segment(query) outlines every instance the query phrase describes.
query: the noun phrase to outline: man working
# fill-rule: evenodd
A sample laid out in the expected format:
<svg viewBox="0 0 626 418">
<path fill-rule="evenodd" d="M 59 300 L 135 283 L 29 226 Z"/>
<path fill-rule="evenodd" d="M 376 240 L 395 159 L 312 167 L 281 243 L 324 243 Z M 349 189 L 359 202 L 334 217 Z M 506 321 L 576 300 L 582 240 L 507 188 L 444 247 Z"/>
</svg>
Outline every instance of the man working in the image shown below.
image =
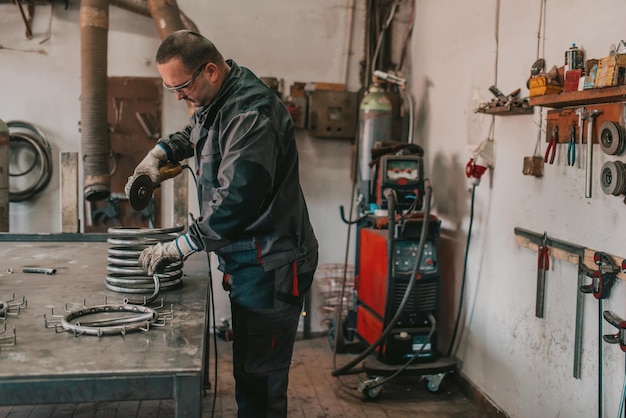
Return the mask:
<svg viewBox="0 0 626 418">
<path fill-rule="evenodd" d="M 219 260 L 219 268 L 224 274 L 224 286 L 230 293 L 234 337 L 233 348 L 233 366 L 239 417 L 285 417 L 287 413 L 287 395 L 288 375 L 304 294 L 310 287 L 317 264 L 318 244 L 312 228 L 299 180 L 298 160 L 293 123 L 282 101 L 249 70 L 225 59 L 209 40 L 192 31 L 176 31 L 163 40 L 156 54 L 157 67 L 166 89 L 196 108 L 188 125 L 181 130 L 161 139 L 135 169 L 133 176 L 148 174 L 156 185 L 159 181 L 159 167 L 168 162 L 178 162 L 195 155 L 198 178 L 197 188 L 201 215 L 176 240 L 147 247 L 139 256 L 139 263 L 148 274 L 161 271 L 170 263 L 181 260 L 198 251 L 215 252 Z"/>
</svg>

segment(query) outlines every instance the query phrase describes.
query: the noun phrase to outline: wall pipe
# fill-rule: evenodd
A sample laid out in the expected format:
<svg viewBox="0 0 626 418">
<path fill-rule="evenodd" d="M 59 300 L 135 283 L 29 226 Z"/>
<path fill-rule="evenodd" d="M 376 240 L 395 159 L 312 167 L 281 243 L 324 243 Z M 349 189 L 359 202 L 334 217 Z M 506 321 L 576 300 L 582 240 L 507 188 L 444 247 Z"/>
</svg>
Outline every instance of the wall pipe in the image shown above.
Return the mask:
<svg viewBox="0 0 626 418">
<path fill-rule="evenodd" d="M 110 195 L 110 178 L 109 157 L 110 151 L 107 120 L 107 40 L 109 21 L 108 0 L 81 0 L 79 21 L 80 31 L 81 53 L 81 143 L 83 158 L 84 179 L 83 189 L 85 199 L 89 201 L 103 200 Z"/>
</svg>

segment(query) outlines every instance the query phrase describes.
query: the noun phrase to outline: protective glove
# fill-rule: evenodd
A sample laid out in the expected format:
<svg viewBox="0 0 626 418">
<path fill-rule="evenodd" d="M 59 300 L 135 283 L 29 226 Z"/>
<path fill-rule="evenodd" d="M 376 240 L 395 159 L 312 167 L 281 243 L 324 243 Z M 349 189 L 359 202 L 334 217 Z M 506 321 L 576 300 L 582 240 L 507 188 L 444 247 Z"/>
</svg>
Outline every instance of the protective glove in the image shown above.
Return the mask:
<svg viewBox="0 0 626 418">
<path fill-rule="evenodd" d="M 143 250 L 140 254 L 138 259 L 138 263 L 147 274 L 151 276 L 156 273 L 162 273 L 168 265 L 178 261 L 184 260 L 193 253 L 199 251 L 199 247 L 194 242 L 187 234 L 182 234 L 172 241 L 162 243 L 158 243 Z"/>
<path fill-rule="evenodd" d="M 154 185 L 158 185 L 160 181 L 159 167 L 167 162 L 167 155 L 164 148 L 158 143 L 144 158 L 136 167 L 132 176 L 129 177 L 124 190 L 127 197 L 129 197 L 130 190 L 135 177 L 144 174 L 148 175 Z"/>
</svg>

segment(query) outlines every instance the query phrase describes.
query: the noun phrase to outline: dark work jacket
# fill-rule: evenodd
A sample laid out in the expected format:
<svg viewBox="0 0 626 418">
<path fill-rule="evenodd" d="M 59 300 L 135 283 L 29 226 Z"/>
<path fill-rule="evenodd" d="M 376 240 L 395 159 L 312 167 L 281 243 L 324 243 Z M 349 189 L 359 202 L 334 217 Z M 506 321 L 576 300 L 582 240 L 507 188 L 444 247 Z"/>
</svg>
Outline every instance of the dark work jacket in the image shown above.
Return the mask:
<svg viewBox="0 0 626 418">
<path fill-rule="evenodd" d="M 167 151 L 169 160 L 177 162 L 195 155 L 200 216 L 190 225 L 188 234 L 204 251 L 214 251 L 220 258 L 220 269 L 229 274 L 236 274 L 240 263 L 250 263 L 250 250 L 256 253 L 255 262 L 267 271 L 316 255 L 318 247 L 299 180 L 299 169 L 294 127 L 291 117 L 279 97 L 249 70 L 228 59 L 231 69 L 214 101 L 209 106 L 197 108 L 185 128 L 158 141 Z M 241 258 L 237 257 L 238 252 L 244 252 Z"/>
</svg>

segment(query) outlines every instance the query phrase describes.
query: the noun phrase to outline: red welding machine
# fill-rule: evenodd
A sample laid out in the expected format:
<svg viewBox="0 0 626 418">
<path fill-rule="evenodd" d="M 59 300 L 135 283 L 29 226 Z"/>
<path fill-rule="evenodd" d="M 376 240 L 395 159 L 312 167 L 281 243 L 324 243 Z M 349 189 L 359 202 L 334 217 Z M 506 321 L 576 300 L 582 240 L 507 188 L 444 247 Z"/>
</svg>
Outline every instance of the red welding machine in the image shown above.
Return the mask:
<svg viewBox="0 0 626 418">
<path fill-rule="evenodd" d="M 360 227 L 358 234 L 358 274 L 356 283 L 358 299 L 356 332 L 359 338 L 367 344 L 372 344 L 380 337 L 386 327 L 391 326 L 392 330 L 377 349 L 380 360 L 388 364 L 402 364 L 419 352 L 415 361 L 420 362 L 434 361 L 437 357 L 436 341 L 437 337 L 436 332 L 427 338 L 432 326 L 427 315 L 438 316 L 439 294 L 439 276 L 436 253 L 436 242 L 440 229 L 440 222 L 436 217 L 430 216 L 428 233 L 416 280 L 404 309 L 395 324 L 388 323 L 396 314 L 412 277 L 418 254 L 422 220 L 407 221 L 400 238 L 391 238 L 387 230 L 370 227 Z"/>
</svg>

